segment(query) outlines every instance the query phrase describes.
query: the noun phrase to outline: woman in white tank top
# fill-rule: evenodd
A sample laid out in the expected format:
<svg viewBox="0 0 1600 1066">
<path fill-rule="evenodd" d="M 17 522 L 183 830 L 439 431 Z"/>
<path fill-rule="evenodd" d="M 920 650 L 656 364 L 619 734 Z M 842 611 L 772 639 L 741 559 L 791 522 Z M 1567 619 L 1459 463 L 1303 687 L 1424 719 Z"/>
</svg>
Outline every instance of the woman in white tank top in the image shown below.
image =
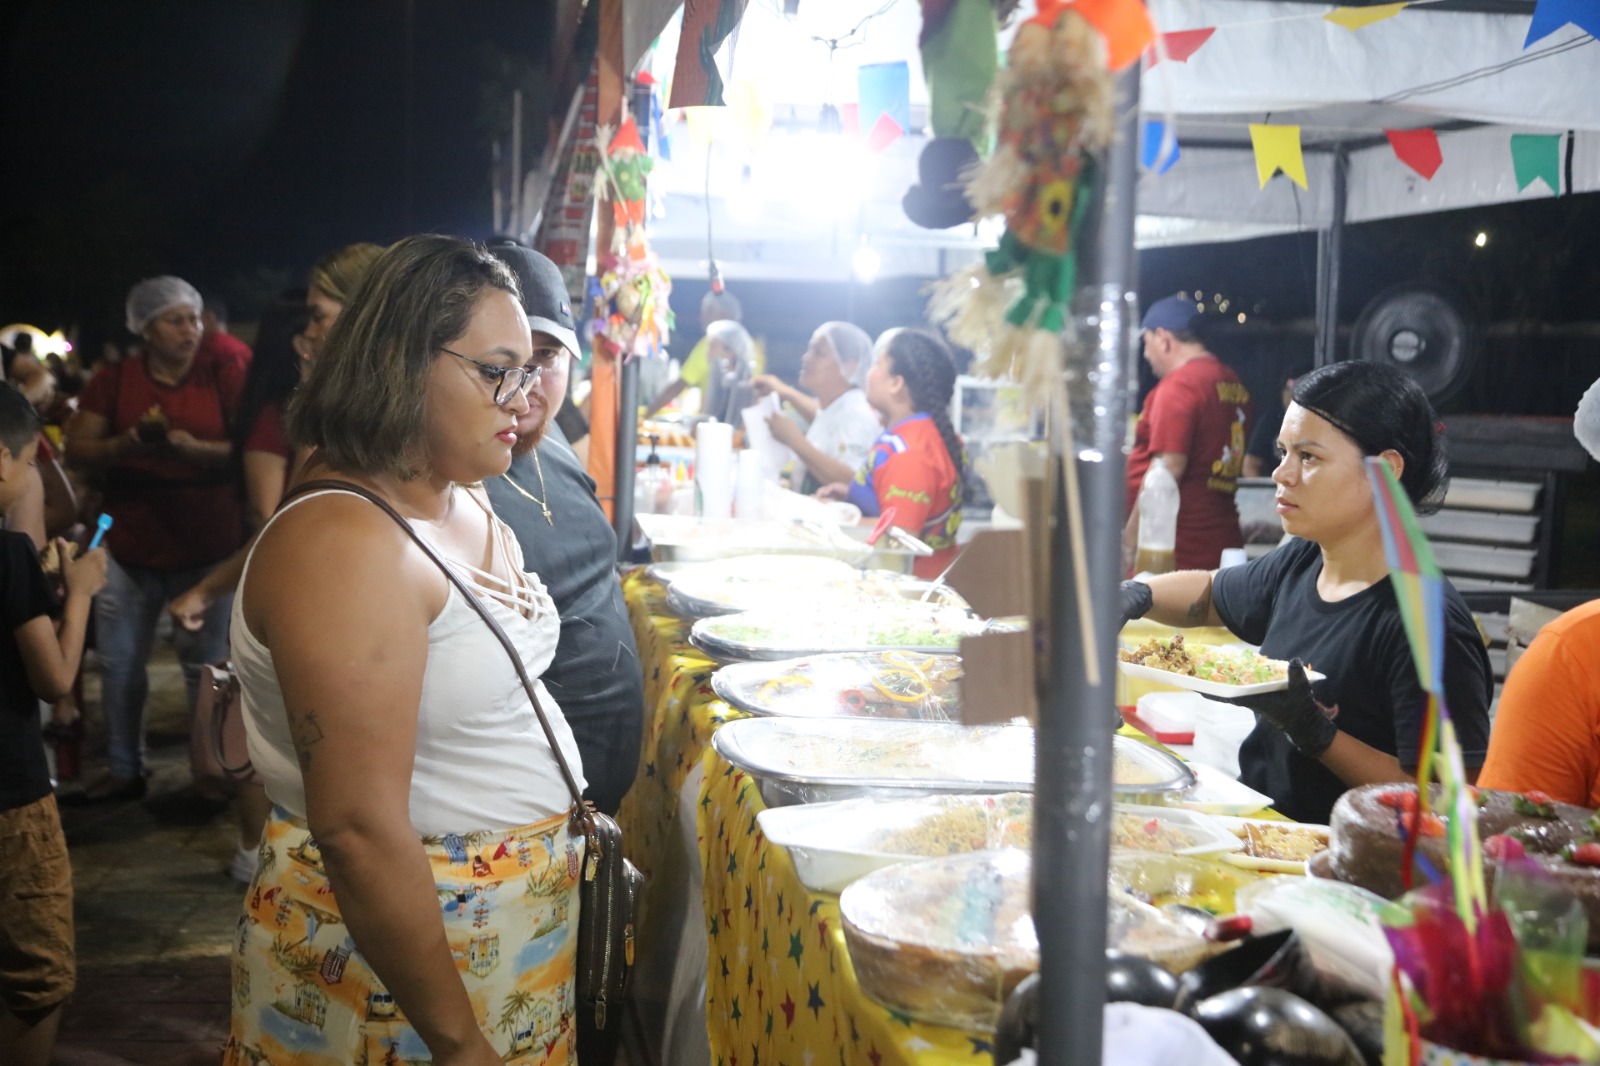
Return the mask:
<svg viewBox="0 0 1600 1066">
<path fill-rule="evenodd" d="M 429 1058 L 436 1064 L 568 1063 L 573 1057 L 573 968 L 582 841 L 566 834 L 570 795 L 513 664 L 482 620 L 394 520 L 368 500 L 337 489 L 298 496 L 264 529 L 250 557 L 233 613 L 233 655 L 241 677 L 251 754 L 274 804 L 235 945 L 232 1030 L 226 1062 L 354 1063 Z M 559 627 L 551 601 L 475 485 L 509 467 L 518 416 L 542 399 L 528 325 L 506 267 L 481 249 L 450 237 L 417 237 L 398 242 L 376 261 L 330 335 L 288 418 L 291 438 L 316 449 L 303 478 L 349 481 L 381 496 L 473 586 L 518 646 L 530 677 L 540 674 L 552 657 Z M 540 692 L 557 743 L 583 786 L 578 754 L 558 707 Z"/>
</svg>

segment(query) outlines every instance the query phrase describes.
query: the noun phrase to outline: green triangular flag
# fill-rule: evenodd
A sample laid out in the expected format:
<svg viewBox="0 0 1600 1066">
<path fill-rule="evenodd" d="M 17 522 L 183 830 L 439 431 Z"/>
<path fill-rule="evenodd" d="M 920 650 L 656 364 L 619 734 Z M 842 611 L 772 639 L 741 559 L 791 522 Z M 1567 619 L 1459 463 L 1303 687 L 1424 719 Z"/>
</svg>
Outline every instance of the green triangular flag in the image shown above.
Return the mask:
<svg viewBox="0 0 1600 1066">
<path fill-rule="evenodd" d="M 1560 134 L 1543 135 L 1513 134 L 1510 138 L 1510 149 L 1519 192 L 1525 189 L 1535 180 L 1543 179 L 1552 193 L 1560 194 Z"/>
</svg>

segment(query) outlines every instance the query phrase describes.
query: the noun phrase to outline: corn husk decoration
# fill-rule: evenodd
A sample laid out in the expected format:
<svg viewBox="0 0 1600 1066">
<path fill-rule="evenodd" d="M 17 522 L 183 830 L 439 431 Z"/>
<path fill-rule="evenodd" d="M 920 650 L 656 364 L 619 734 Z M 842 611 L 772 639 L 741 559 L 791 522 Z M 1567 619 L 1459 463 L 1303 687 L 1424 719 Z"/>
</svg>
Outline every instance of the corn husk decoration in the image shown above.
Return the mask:
<svg viewBox="0 0 1600 1066">
<path fill-rule="evenodd" d="M 594 310 L 589 332 L 622 359 L 664 353 L 674 321 L 669 305 L 670 279 L 649 247 L 645 229 L 647 179 L 654 162 L 645 149 L 633 119 L 628 117 L 614 133 L 606 125 L 598 129 L 597 143 L 604 146 L 596 176 L 596 196 L 610 197 L 615 225 L 611 248 L 601 259 L 599 276 L 591 282 Z"/>
<path fill-rule="evenodd" d="M 979 263 L 939 283 L 930 309 L 957 342 L 978 352 L 980 374 L 1016 377 L 1035 387 L 1060 371 L 1060 334 L 1070 326 L 1070 302 L 1076 283 L 1075 237 L 1095 193 L 1097 171 L 1092 155 L 1108 146 L 1113 132 L 1111 76 L 1107 68 L 1105 38 L 1073 7 L 1056 0 L 1042 0 L 1038 14 L 1020 27 L 995 83 L 997 147 L 989 160 L 966 173 L 967 194 L 980 216 L 1003 215 L 1007 227 L 999 245 Z"/>
</svg>

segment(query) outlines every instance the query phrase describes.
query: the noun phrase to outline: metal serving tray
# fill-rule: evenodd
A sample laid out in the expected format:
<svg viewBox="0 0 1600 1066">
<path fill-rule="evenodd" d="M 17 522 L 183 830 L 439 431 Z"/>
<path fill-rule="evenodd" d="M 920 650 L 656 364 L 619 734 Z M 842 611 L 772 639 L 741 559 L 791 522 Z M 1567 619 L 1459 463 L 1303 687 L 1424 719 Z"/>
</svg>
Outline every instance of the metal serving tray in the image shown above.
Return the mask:
<svg viewBox="0 0 1600 1066">
<path fill-rule="evenodd" d="M 844 608 L 833 610 L 795 607 L 738 613 L 700 619 L 691 628 L 690 643 L 713 659 L 725 663 L 780 659 L 837 652 L 901 649 L 929 654 L 950 654 L 958 651 L 961 637 L 982 633 L 988 624 L 955 608 L 892 602 L 874 606 Z M 937 640 L 916 643 L 875 638 L 869 628 L 873 623 L 919 629 Z M 767 634 L 759 637 L 739 636 L 745 632 Z"/>
<path fill-rule="evenodd" d="M 870 530 L 865 527 L 841 527 L 801 521 L 714 519 L 676 515 L 643 514 L 635 516 L 636 523 L 650 542 L 652 562 L 681 562 L 702 561 L 752 554 L 825 555 L 843 559 L 857 566 L 909 574 L 916 556 L 908 550 L 891 548 L 885 541 L 873 548 L 864 542 Z"/>
<path fill-rule="evenodd" d="M 711 679 L 717 696 L 740 710 L 760 716 L 869 718 L 926 721 L 959 721 L 961 659 L 956 654 L 935 655 L 895 650 L 839 653 L 789 659 L 732 664 L 719 669 Z"/>
<path fill-rule="evenodd" d="M 768 718 L 745 719 L 725 724 L 712 737 L 713 746 L 726 760 L 757 778 L 768 807 L 878 796 L 905 796 L 950 793 L 1033 791 L 1034 731 L 1028 726 L 969 727 L 951 723 L 850 719 Z M 1148 780 L 1120 782 L 1113 787 L 1117 799 L 1159 804 L 1193 786 L 1194 774 L 1178 758 L 1129 738 L 1112 737 L 1114 752 Z"/>
</svg>

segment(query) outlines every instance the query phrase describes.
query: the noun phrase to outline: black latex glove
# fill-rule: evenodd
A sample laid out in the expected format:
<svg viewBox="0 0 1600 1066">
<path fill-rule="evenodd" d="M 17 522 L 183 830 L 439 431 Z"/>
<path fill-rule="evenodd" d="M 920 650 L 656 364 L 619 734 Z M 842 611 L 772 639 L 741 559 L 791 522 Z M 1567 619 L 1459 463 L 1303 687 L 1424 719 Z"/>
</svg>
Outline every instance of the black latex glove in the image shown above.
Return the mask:
<svg viewBox="0 0 1600 1066">
<path fill-rule="evenodd" d="M 1334 722 L 1313 698 L 1311 684 L 1305 673 L 1305 664 L 1298 658 L 1289 662 L 1287 688 L 1279 691 L 1235 699 L 1228 701 L 1249 708 L 1284 733 L 1296 750 L 1313 759 L 1320 757 L 1332 743 L 1338 731 Z"/>
<path fill-rule="evenodd" d="M 1149 586 L 1141 581 L 1127 580 L 1120 584 L 1120 604 L 1122 624 L 1144 616 L 1150 611 L 1153 605 L 1153 594 Z"/>
</svg>

